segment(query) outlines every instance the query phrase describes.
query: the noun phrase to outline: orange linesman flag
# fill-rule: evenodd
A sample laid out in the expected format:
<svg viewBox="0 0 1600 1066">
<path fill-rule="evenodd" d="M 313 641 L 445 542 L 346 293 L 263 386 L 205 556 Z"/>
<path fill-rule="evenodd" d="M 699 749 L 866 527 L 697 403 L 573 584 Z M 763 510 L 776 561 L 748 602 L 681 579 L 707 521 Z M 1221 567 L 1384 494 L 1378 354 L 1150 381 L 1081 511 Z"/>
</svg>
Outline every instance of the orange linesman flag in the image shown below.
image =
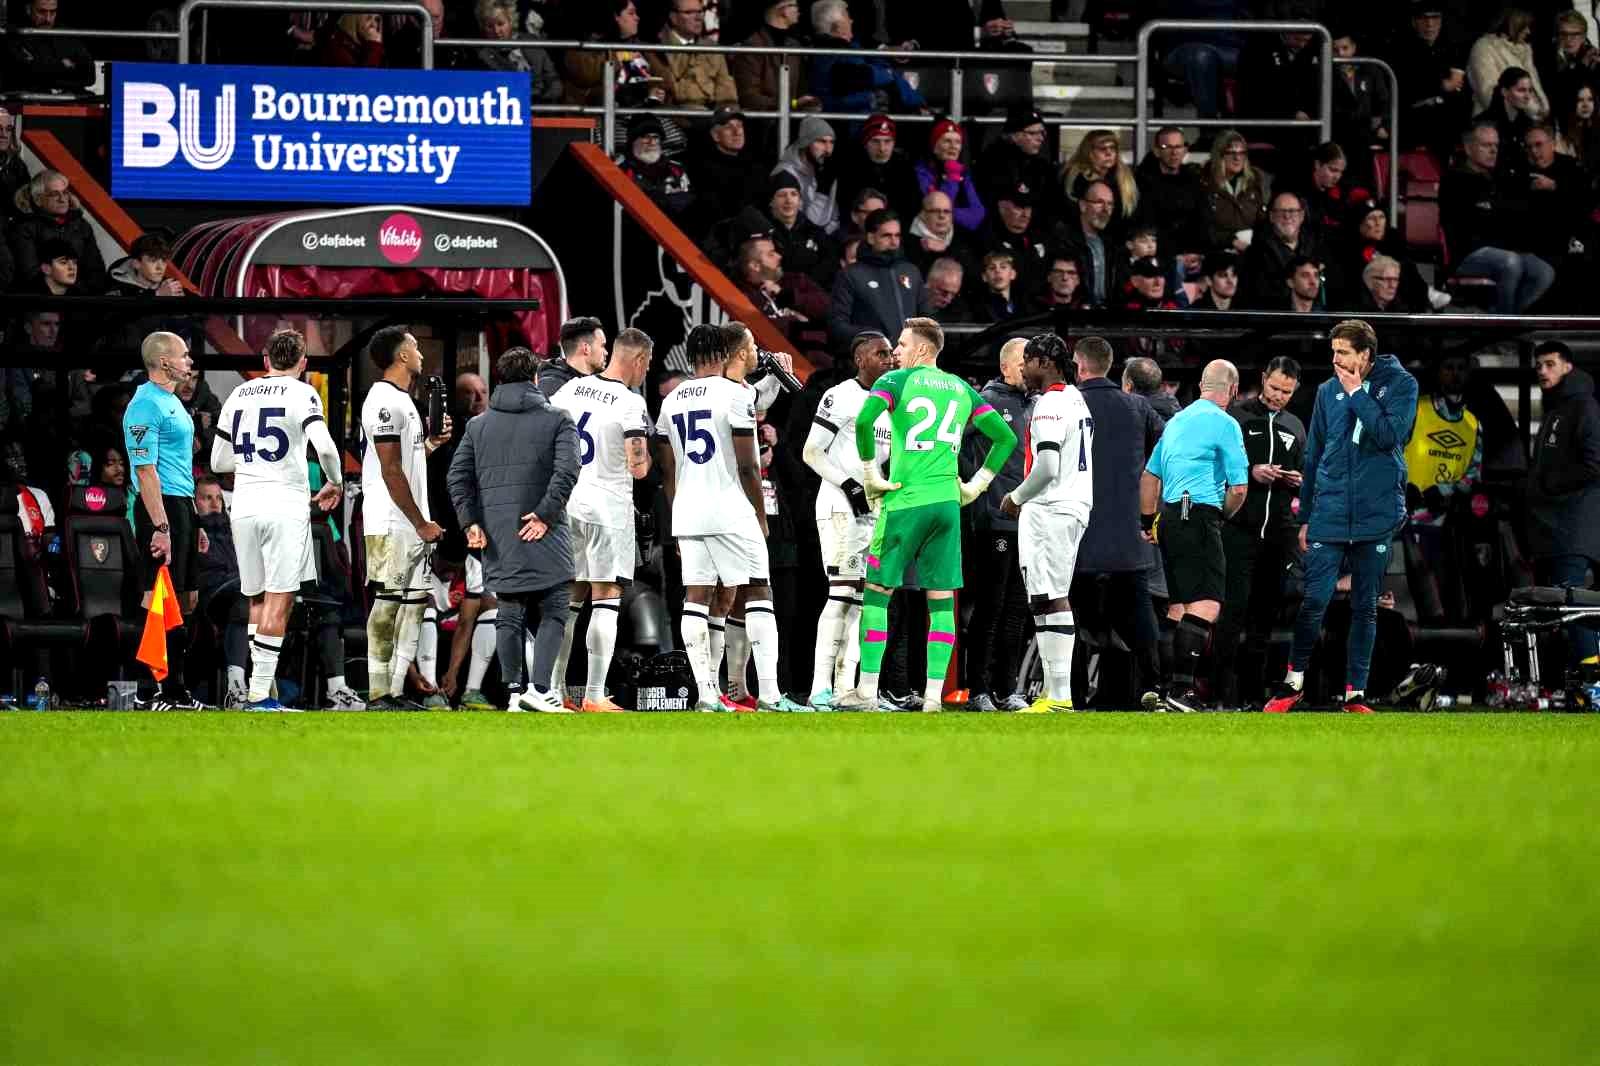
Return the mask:
<svg viewBox="0 0 1600 1066">
<path fill-rule="evenodd" d="M 168 664 L 166 632 L 182 624 L 181 610 L 172 584 L 168 567 L 161 565 L 151 595 L 144 629 L 136 656 L 137 660 L 149 666 L 156 681 L 163 681 L 169 673 Z"/>
</svg>

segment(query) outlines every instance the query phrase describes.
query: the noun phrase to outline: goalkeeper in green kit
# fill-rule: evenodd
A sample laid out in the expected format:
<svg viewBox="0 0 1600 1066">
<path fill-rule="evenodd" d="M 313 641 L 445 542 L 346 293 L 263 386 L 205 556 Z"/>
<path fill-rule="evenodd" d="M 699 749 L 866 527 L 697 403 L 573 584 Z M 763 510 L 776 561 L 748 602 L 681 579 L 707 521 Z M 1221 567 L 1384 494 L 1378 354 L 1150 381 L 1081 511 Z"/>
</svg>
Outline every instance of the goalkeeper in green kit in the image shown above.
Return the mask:
<svg viewBox="0 0 1600 1066">
<path fill-rule="evenodd" d="M 929 613 L 927 672 L 923 711 L 941 711 L 943 686 L 956 637 L 953 590 L 962 586 L 961 526 L 959 509 L 981 496 L 1018 442 L 1003 417 L 963 380 L 936 367 L 943 344 L 943 330 L 932 318 L 908 318 L 894 352 L 898 368 L 878 378 L 856 418 L 856 445 L 863 464 L 863 485 L 869 496 L 882 496 L 882 505 L 866 559 L 866 585 L 861 620 L 860 682 L 856 693 L 835 705 L 840 710 L 877 710 L 879 676 L 888 634 L 888 610 L 891 591 L 901 586 L 906 572 L 914 563 L 920 585 L 927 590 Z M 968 482 L 959 480 L 958 455 L 968 420 L 991 441 L 984 465 Z M 876 462 L 873 427 L 879 413 L 889 411 L 893 435 L 890 466 L 895 482 L 886 481 Z"/>
</svg>

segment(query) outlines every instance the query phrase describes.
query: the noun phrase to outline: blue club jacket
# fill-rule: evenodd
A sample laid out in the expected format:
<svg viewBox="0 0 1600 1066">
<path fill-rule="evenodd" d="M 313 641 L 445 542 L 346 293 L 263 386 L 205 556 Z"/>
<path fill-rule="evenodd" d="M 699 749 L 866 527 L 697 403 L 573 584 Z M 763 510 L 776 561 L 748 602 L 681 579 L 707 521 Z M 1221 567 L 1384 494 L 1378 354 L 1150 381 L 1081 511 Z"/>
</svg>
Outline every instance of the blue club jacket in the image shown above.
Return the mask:
<svg viewBox="0 0 1600 1066">
<path fill-rule="evenodd" d="M 1364 388 L 1346 396 L 1336 376 L 1319 387 L 1307 437 L 1298 521 L 1309 525 L 1308 538 L 1313 541 L 1340 543 L 1387 540 L 1404 521 L 1406 472 L 1404 450 L 1412 434 L 1418 397 L 1418 384 L 1393 355 L 1380 355 Z"/>
</svg>

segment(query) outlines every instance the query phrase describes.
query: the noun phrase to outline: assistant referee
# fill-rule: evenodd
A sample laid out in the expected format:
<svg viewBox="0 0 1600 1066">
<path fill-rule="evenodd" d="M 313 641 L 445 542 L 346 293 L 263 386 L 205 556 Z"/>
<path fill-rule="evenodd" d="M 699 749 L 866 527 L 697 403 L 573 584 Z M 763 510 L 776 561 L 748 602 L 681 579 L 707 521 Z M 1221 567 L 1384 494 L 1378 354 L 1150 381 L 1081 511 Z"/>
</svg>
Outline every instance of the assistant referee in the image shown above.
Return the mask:
<svg viewBox="0 0 1600 1066">
<path fill-rule="evenodd" d="M 1174 631 L 1172 665 L 1162 700 L 1166 710 L 1186 712 L 1202 709 L 1194 685 L 1196 668 L 1209 640 L 1225 594 L 1225 558 L 1221 532 L 1223 521 L 1241 508 L 1248 492 L 1248 462 L 1240 425 L 1227 411 L 1238 392 L 1239 373 L 1227 360 L 1213 360 L 1202 370 L 1200 398 L 1169 421 L 1145 468 L 1141 483 L 1141 518 L 1145 538 L 1160 545 L 1171 599 L 1163 628 Z"/>
<path fill-rule="evenodd" d="M 194 511 L 193 447 L 194 427 L 192 417 L 174 392 L 194 370 L 186 341 L 171 332 L 154 332 L 145 339 L 140 350 L 149 379 L 138 387 L 123 416 L 125 445 L 136 480 L 138 495 L 132 516 L 144 594 L 142 604 L 147 607 L 160 565 L 167 564 L 185 623 L 167 632 L 168 673 L 158 694 L 142 680 L 139 704 L 155 710 L 201 709 L 186 688 L 184 666 L 189 643 L 189 621 L 197 601 L 198 555 L 204 546 L 204 533 L 199 530 Z"/>
</svg>

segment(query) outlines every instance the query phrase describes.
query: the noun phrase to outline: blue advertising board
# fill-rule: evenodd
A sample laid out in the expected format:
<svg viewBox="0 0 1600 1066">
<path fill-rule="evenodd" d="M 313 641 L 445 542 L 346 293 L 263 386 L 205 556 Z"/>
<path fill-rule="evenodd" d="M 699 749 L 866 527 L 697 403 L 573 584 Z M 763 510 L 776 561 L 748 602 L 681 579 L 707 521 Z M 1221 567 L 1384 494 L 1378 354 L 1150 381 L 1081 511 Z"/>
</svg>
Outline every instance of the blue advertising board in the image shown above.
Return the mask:
<svg viewBox="0 0 1600 1066">
<path fill-rule="evenodd" d="M 223 66 L 115 63 L 112 72 L 112 193 L 123 198 L 355 203 L 527 204 L 531 186 L 530 77 L 527 73 Z"/>
</svg>

